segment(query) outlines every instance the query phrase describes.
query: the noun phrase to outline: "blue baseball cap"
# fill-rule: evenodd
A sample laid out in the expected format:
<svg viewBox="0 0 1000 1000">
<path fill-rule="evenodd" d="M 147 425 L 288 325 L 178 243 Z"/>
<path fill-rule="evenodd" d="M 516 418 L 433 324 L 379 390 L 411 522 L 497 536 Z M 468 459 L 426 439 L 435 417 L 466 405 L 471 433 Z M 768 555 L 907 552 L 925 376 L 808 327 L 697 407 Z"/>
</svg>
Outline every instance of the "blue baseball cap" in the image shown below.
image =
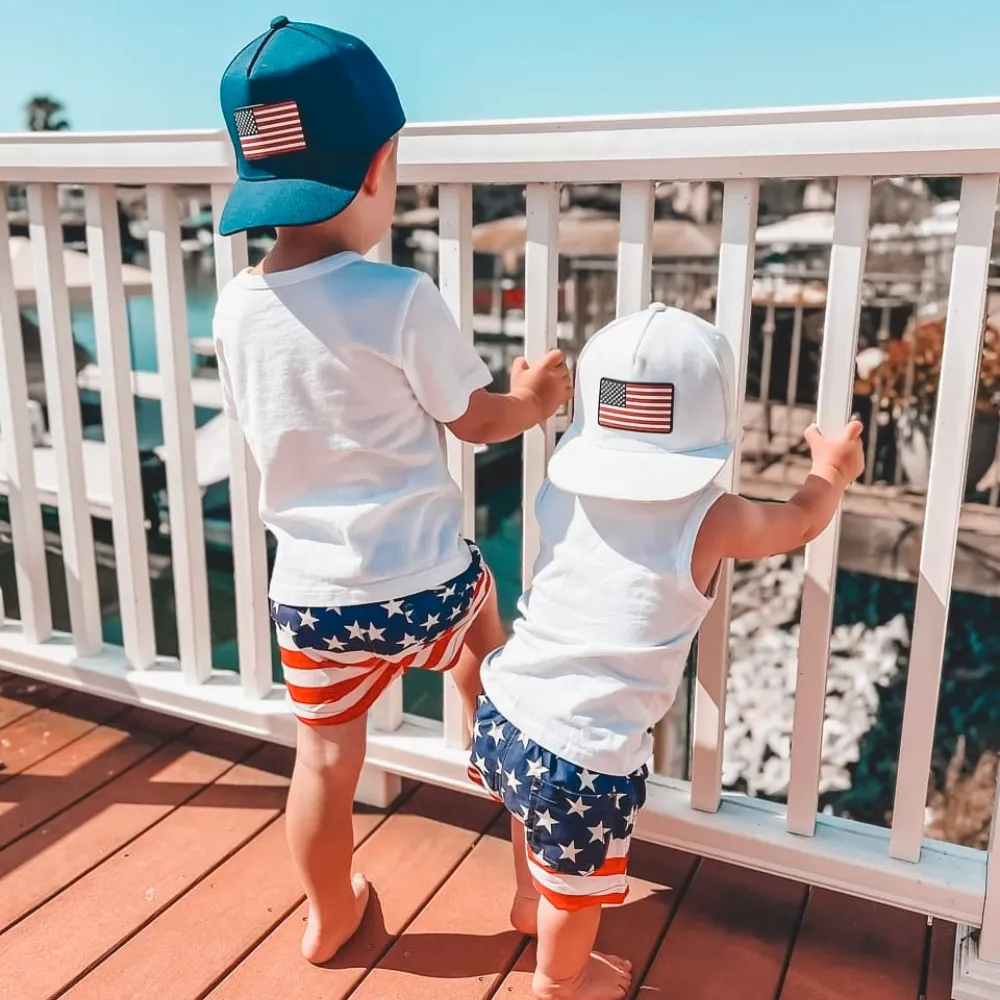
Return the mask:
<svg viewBox="0 0 1000 1000">
<path fill-rule="evenodd" d="M 225 205 L 218 227 L 223 236 L 254 228 L 306 225 L 330 219 L 344 210 L 359 192 L 375 153 L 404 126 L 405 118 L 393 80 L 369 47 L 355 36 L 316 24 L 293 22 L 282 16 L 272 20 L 269 30 L 245 47 L 232 61 L 222 77 L 220 93 L 223 114 L 235 152 L 238 178 Z"/>
</svg>

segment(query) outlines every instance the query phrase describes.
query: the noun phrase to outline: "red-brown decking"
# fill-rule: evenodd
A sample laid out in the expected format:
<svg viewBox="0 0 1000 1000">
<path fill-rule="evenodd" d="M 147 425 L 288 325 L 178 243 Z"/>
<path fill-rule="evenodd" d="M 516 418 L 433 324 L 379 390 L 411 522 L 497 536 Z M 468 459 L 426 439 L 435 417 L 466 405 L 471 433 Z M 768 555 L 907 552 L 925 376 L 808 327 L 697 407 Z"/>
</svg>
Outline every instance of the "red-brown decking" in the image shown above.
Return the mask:
<svg viewBox="0 0 1000 1000">
<path fill-rule="evenodd" d="M 358 867 L 371 878 L 377 892 L 359 935 L 331 968 L 312 968 L 300 958 L 297 947 L 304 917 L 301 892 L 285 846 L 282 813 L 291 761 L 289 751 L 0 674 L 0 1000 L 202 1000 L 472 1000 L 528 998 L 534 947 L 506 923 L 513 880 L 504 817 L 488 802 L 427 786 L 411 787 L 386 814 L 359 808 L 354 823 Z M 955 928 L 905 912 L 641 843 L 633 849 L 631 902 L 605 915 L 600 946 L 631 958 L 639 974 L 633 996 L 685 1000 L 813 1000 L 855 997 L 867 1000 L 949 1000 Z"/>
</svg>

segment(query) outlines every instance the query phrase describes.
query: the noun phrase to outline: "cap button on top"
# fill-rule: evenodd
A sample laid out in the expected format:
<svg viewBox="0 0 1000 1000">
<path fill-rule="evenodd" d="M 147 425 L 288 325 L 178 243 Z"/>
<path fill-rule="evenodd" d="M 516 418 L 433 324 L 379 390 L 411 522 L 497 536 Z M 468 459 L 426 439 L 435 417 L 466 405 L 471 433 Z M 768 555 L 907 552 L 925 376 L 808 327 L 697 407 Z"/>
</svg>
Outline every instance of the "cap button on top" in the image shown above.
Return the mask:
<svg viewBox="0 0 1000 1000">
<path fill-rule="evenodd" d="M 289 18 L 283 15 L 279 15 L 270 21 L 270 27 L 272 30 L 276 30 L 286 26 L 289 24 Z"/>
<path fill-rule="evenodd" d="M 659 302 L 652 302 L 649 307 L 650 311 L 655 312 L 661 312 L 666 311 L 667 307 L 665 303 Z"/>
</svg>

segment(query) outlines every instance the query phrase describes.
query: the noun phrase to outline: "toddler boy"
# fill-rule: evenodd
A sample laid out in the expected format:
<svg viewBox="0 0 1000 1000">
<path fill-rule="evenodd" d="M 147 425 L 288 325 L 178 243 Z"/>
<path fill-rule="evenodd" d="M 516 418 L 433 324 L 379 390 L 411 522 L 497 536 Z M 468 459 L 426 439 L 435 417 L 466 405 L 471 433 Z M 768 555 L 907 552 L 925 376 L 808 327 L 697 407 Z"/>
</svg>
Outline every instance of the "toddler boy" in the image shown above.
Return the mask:
<svg viewBox="0 0 1000 1000">
<path fill-rule="evenodd" d="M 531 588 L 523 595 L 512 638 L 483 664 L 484 694 L 477 709 L 470 774 L 511 812 L 518 888 L 511 915 L 515 927 L 539 935 L 533 990 L 538 999 L 615 1000 L 626 995 L 632 979 L 628 960 L 593 952 L 602 907 L 626 899 L 629 844 L 638 812 L 644 804 L 647 764 L 652 755 L 652 728 L 669 710 L 681 681 L 691 643 L 714 599 L 715 578 L 724 559 L 755 559 L 800 548 L 827 526 L 846 488 L 864 469 L 858 421 L 831 438 L 812 427 L 805 433 L 814 461 L 805 485 L 785 504 L 757 503 L 727 493 L 713 483 L 730 456 L 737 436 L 735 363 L 726 339 L 716 328 L 690 314 L 654 303 L 648 310 L 619 320 L 591 339 L 578 359 L 574 423 L 557 447 L 536 504 L 542 542 Z"/>
<path fill-rule="evenodd" d="M 298 722 L 297 751 L 287 810 L 288 839 L 311 905 L 301 950 L 313 962 L 327 962 L 356 930 L 368 901 L 368 882 L 352 872 L 352 803 L 365 753 L 367 712 L 385 687 L 411 666 L 453 672 L 470 716 L 475 708 L 481 657 L 504 641 L 491 576 L 477 548 L 461 537 L 461 497 L 446 467 L 442 427 L 468 442 L 506 441 L 549 417 L 571 394 L 568 370 L 559 351 L 530 367 L 520 358 L 513 367 L 509 394 L 486 393 L 492 375 L 461 331 L 431 280 L 416 271 L 366 261 L 364 256 L 390 231 L 395 206 L 397 136 L 405 119 L 393 81 L 370 49 L 353 35 L 280 17 L 233 59 L 221 82 L 221 102 L 239 173 L 219 224 L 223 235 L 264 227 L 277 228 L 277 244 L 260 266 L 237 275 L 220 295 L 213 324 L 226 411 L 239 422 L 260 471 L 260 515 L 278 543 L 269 592 L 287 688 Z"/>
</svg>

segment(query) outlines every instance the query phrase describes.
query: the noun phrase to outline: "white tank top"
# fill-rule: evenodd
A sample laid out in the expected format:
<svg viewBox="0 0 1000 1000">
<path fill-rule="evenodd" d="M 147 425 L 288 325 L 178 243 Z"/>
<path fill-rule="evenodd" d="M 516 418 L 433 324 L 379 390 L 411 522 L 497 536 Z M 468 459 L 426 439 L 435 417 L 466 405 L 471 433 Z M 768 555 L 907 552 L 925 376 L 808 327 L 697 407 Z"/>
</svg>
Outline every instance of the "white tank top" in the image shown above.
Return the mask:
<svg viewBox="0 0 1000 1000">
<path fill-rule="evenodd" d="M 714 485 L 682 501 L 647 503 L 581 497 L 565 493 L 546 480 L 535 503 L 542 541 L 531 588 L 522 596 L 512 638 L 483 664 L 483 687 L 499 711 L 536 743 L 574 764 L 601 773 L 626 776 L 650 761 L 653 745 L 650 730 L 669 710 L 681 682 L 690 646 L 715 596 L 701 594 L 691 575 L 691 553 L 705 514 L 724 492 Z"/>
</svg>

